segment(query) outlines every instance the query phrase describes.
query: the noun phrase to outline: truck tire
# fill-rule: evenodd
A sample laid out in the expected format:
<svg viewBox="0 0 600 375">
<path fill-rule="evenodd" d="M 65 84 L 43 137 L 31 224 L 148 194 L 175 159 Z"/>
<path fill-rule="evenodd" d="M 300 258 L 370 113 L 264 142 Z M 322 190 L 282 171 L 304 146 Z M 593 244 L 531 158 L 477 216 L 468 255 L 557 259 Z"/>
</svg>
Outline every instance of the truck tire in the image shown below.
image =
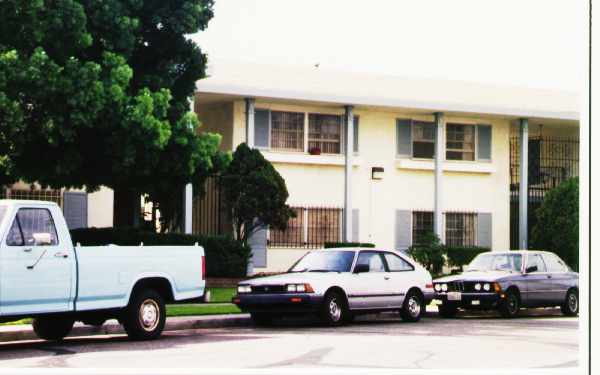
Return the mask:
<svg viewBox="0 0 600 375">
<path fill-rule="evenodd" d="M 164 328 L 166 319 L 166 311 L 164 299 L 161 295 L 154 290 L 150 289 L 144 289 L 136 292 L 130 300 L 129 304 L 125 309 L 121 320 L 124 328 L 130 339 L 137 340 L 149 340 L 158 338 L 161 334 Z"/>
<path fill-rule="evenodd" d="M 74 324 L 74 320 L 68 317 L 57 316 L 53 317 L 38 317 L 33 320 L 33 329 L 37 336 L 42 339 L 52 341 L 59 341 L 69 334 Z"/>
</svg>

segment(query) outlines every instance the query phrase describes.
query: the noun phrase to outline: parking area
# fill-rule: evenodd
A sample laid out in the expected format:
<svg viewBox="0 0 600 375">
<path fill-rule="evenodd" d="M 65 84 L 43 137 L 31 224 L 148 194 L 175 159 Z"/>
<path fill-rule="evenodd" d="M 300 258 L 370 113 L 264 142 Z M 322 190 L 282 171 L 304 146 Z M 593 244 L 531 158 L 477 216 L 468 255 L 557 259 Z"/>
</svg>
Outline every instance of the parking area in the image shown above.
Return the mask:
<svg viewBox="0 0 600 375">
<path fill-rule="evenodd" d="M 564 318 L 557 309 L 523 310 L 522 317 L 515 319 L 499 319 L 493 314 L 476 315 L 462 314 L 453 319 L 441 319 L 430 313 L 417 323 L 404 323 L 396 314 L 383 314 L 360 317 L 352 325 L 336 328 L 326 327 L 311 321 L 283 321 L 270 328 L 248 327 L 226 328 L 210 328 L 165 332 L 162 339 L 149 342 L 129 342 L 124 335 L 111 335 L 70 338 L 60 344 L 35 341 L 0 343 L 0 367 L 86 367 L 109 368 L 147 367 L 158 368 L 168 367 L 243 368 L 247 369 L 320 367 L 331 368 L 357 367 L 418 369 L 423 368 L 561 368 L 565 369 L 578 366 L 579 346 L 578 318 Z"/>
</svg>

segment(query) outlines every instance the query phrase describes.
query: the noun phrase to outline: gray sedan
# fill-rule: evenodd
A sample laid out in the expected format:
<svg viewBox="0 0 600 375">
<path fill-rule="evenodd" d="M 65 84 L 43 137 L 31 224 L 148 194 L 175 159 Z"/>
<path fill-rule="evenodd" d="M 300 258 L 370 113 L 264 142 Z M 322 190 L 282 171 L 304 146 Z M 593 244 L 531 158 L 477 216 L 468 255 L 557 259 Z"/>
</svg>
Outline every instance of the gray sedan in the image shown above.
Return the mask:
<svg viewBox="0 0 600 375">
<path fill-rule="evenodd" d="M 434 280 L 435 298 L 440 301 L 439 314 L 444 317 L 453 317 L 459 308 L 471 310 L 483 310 L 496 309 L 505 317 L 516 317 L 521 307 L 551 307 L 560 306 L 564 315 L 573 316 L 578 315 L 578 273 L 574 272 L 555 254 L 542 251 L 511 251 L 507 252 L 486 252 L 476 256 L 463 273 Z"/>
</svg>

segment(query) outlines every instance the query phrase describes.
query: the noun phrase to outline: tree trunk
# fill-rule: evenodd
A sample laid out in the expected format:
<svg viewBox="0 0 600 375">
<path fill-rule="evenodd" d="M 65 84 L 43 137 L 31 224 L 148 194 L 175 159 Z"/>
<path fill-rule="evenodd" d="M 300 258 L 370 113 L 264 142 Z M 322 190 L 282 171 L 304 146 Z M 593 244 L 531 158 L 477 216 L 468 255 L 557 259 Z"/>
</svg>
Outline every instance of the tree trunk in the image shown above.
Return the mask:
<svg viewBox="0 0 600 375">
<path fill-rule="evenodd" d="M 138 227 L 141 212 L 140 195 L 132 190 L 124 188 L 114 188 L 113 211 L 113 225 L 115 228 L 122 227 Z"/>
</svg>

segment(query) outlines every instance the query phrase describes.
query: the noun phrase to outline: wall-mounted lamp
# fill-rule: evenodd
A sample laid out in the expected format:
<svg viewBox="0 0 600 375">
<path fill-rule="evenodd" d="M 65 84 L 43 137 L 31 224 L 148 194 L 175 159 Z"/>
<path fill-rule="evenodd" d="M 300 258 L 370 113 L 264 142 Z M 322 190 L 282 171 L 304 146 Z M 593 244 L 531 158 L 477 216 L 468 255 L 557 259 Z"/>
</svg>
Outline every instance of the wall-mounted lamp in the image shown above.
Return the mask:
<svg viewBox="0 0 600 375">
<path fill-rule="evenodd" d="M 384 168 L 382 167 L 372 167 L 372 180 L 382 180 L 384 176 Z"/>
</svg>

